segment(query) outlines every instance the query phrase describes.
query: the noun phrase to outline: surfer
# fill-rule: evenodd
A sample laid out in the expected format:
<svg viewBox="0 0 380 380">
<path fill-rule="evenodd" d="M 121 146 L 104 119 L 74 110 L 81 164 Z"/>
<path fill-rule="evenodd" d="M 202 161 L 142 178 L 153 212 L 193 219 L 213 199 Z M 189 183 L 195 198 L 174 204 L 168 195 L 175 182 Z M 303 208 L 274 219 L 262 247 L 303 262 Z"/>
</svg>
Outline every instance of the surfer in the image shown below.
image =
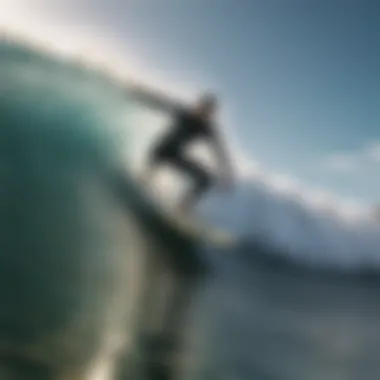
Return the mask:
<svg viewBox="0 0 380 380">
<path fill-rule="evenodd" d="M 185 149 L 189 143 L 202 140 L 207 142 L 212 146 L 222 170 L 223 174 L 221 183 L 224 189 L 228 191 L 232 186 L 232 171 L 227 151 L 223 144 L 216 126 L 215 120 L 218 104 L 216 97 L 211 94 L 204 94 L 198 98 L 194 106 L 187 107 L 172 100 L 165 96 L 142 87 L 137 86 L 132 88 L 132 94 L 140 101 L 149 106 L 168 113 L 172 118 L 171 127 L 166 134 L 156 142 L 149 153 L 147 166 L 143 176 L 143 182 L 149 184 L 158 168 L 162 165 L 168 165 L 189 176 L 193 182 L 193 186 L 184 196 L 177 207 L 180 213 L 186 214 L 215 183 L 214 176 L 199 163 L 185 156 Z"/>
</svg>

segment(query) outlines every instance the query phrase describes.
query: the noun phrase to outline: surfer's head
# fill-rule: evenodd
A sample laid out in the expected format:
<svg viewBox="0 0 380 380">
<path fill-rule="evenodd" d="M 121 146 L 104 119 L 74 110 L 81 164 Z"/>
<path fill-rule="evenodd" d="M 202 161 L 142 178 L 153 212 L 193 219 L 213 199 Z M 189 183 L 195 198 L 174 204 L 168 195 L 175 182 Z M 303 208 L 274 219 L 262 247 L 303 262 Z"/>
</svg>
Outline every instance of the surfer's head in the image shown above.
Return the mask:
<svg viewBox="0 0 380 380">
<path fill-rule="evenodd" d="M 218 101 L 216 96 L 211 93 L 203 93 L 205 94 L 200 95 L 196 102 L 196 107 L 195 105 L 196 112 L 200 114 L 202 117 L 209 118 L 213 117 L 217 110 L 218 106 Z"/>
</svg>

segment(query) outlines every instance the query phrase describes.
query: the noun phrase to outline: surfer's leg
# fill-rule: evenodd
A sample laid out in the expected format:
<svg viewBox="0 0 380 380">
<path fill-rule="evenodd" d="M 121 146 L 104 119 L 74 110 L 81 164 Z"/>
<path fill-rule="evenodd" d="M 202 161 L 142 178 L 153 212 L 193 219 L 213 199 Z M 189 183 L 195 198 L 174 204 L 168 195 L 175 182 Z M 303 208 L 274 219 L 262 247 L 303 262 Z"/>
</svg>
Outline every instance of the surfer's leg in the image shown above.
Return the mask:
<svg viewBox="0 0 380 380">
<path fill-rule="evenodd" d="M 204 194 L 209 189 L 212 184 L 212 180 L 211 176 L 206 169 L 205 169 L 199 164 L 192 161 L 181 156 L 177 156 L 173 162 L 171 163 L 175 166 L 180 170 L 191 177 L 194 182 L 194 185 L 190 191 L 186 193 L 180 202 L 178 206 L 178 211 L 181 213 L 186 213 L 194 207 Z"/>
<path fill-rule="evenodd" d="M 160 165 L 162 165 L 164 160 L 164 155 L 160 148 L 161 147 L 157 147 L 153 149 L 149 152 L 149 153 L 146 165 L 140 177 L 140 180 L 143 186 L 148 186 L 154 182 L 155 176 Z"/>
<path fill-rule="evenodd" d="M 139 180 L 142 186 L 147 187 L 154 181 L 154 177 L 156 173 L 157 169 L 157 165 L 155 163 L 151 163 L 150 160 L 146 165 L 139 177 Z"/>
<path fill-rule="evenodd" d="M 141 184 L 144 186 L 148 186 L 153 182 L 157 169 L 157 165 L 154 163 L 152 163 L 149 161 L 141 174 L 140 179 Z"/>
</svg>

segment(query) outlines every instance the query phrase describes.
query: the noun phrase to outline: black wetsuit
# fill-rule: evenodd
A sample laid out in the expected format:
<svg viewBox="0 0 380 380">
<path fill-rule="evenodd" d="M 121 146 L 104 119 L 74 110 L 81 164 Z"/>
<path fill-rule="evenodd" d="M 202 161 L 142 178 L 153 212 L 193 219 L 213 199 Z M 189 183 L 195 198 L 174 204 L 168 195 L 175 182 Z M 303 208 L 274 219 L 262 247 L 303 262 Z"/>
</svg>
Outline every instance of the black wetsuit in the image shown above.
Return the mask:
<svg viewBox="0 0 380 380">
<path fill-rule="evenodd" d="M 151 162 L 153 164 L 165 163 L 189 175 L 195 182 L 194 192 L 199 195 L 209 188 L 212 183 L 210 174 L 199 164 L 186 157 L 184 151 L 188 144 L 194 141 L 214 138 L 214 129 L 211 123 L 194 114 L 189 111 L 183 109 L 175 110 L 174 117 L 174 122 L 168 133 L 164 135 L 152 151 Z"/>
</svg>

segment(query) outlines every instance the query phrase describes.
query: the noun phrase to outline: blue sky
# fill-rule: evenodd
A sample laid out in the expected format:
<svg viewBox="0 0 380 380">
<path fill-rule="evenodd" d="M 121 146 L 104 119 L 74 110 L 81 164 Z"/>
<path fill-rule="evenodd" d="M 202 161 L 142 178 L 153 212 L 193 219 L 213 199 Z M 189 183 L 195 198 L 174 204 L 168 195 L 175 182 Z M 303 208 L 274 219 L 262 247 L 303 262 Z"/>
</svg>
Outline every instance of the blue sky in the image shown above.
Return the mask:
<svg viewBox="0 0 380 380">
<path fill-rule="evenodd" d="M 87 0 L 55 2 L 54 6 L 45 1 L 28 0 L 39 4 L 39 9 L 48 9 L 68 27 L 74 25 L 92 29 L 105 36 L 122 51 L 131 46 L 141 62 L 174 81 L 194 84 L 198 88 L 215 88 L 221 95 L 230 114 L 230 129 L 234 129 L 242 149 L 270 171 L 284 173 L 300 179 L 311 187 L 325 188 L 344 197 L 356 198 L 366 201 L 377 201 L 380 187 L 379 171 L 380 165 L 380 69 L 379 24 L 380 5 L 376 1 L 330 0 L 191 0 L 143 0 L 139 1 L 111 0 L 107 3 Z"/>
</svg>

